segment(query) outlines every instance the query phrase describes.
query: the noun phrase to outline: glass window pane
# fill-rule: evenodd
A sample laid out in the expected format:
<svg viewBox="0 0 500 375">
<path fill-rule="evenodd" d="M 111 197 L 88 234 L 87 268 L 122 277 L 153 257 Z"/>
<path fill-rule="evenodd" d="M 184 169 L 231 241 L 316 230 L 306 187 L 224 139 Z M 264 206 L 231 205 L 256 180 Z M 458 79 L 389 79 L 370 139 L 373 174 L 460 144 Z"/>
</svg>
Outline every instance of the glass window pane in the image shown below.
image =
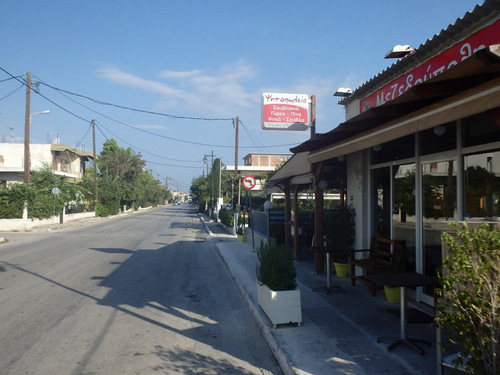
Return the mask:
<svg viewBox="0 0 500 375">
<path fill-rule="evenodd" d="M 464 173 L 465 195 L 465 218 L 498 218 L 500 215 L 500 206 L 499 202 L 500 196 L 500 151 L 493 151 L 479 154 L 467 155 L 464 161 L 465 175 Z"/>
<path fill-rule="evenodd" d="M 373 182 L 374 206 L 372 211 L 373 215 L 373 222 L 374 226 L 373 231 L 373 235 L 386 238 L 390 238 L 391 203 L 390 202 L 390 168 L 388 167 L 375 169 L 373 172 Z"/>
<path fill-rule="evenodd" d="M 500 141 L 500 109 L 499 108 L 482 113 L 463 119 L 463 129 L 464 134 L 463 139 L 463 143 L 464 147 L 474 146 L 493 142 Z"/>
<path fill-rule="evenodd" d="M 401 241 L 405 241 L 406 248 L 408 253 L 408 261 L 409 271 L 415 270 L 416 256 L 415 199 L 415 163 L 393 166 L 393 195 L 394 203 L 392 207 L 392 217 L 393 223 L 394 239 Z"/>
<path fill-rule="evenodd" d="M 436 276 L 436 272 L 442 265 L 441 233 L 449 229 L 449 223 L 458 219 L 458 214 L 456 209 L 457 185 L 456 161 L 451 160 L 442 162 L 433 162 L 422 165 L 422 183 L 423 225 L 423 238 L 422 259 L 423 273 L 432 276 Z M 425 293 L 432 296 L 432 289 L 426 288 Z"/>
<path fill-rule="evenodd" d="M 414 157 L 414 152 L 415 146 L 414 135 L 409 135 L 401 138 L 372 147 L 371 152 L 371 163 L 375 164 L 406 159 Z"/>
<path fill-rule="evenodd" d="M 446 124 L 437 126 L 433 128 L 425 130 L 420 133 L 420 151 L 421 155 L 433 154 L 434 153 L 452 150 L 456 148 L 456 122 L 451 122 Z"/>
</svg>

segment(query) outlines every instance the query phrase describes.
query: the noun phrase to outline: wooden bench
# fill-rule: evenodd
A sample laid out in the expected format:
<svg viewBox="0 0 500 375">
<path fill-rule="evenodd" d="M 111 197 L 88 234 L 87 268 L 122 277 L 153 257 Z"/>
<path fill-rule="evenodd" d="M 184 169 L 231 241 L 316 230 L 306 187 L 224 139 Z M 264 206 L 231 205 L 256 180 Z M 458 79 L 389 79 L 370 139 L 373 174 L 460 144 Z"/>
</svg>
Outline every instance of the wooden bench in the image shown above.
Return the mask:
<svg viewBox="0 0 500 375">
<path fill-rule="evenodd" d="M 381 269 L 390 267 L 392 265 L 394 256 L 401 245 L 400 241 L 383 238 L 375 236 L 371 238 L 369 249 L 351 250 L 350 259 L 350 276 L 352 285 L 355 285 L 357 279 L 368 285 L 373 296 L 375 296 L 378 289 L 382 288 L 381 284 L 377 286 L 374 282 L 367 279 L 365 275 L 379 273 Z M 356 275 L 356 267 L 361 268 L 361 275 Z M 362 257 L 358 256 L 362 253 Z"/>
</svg>

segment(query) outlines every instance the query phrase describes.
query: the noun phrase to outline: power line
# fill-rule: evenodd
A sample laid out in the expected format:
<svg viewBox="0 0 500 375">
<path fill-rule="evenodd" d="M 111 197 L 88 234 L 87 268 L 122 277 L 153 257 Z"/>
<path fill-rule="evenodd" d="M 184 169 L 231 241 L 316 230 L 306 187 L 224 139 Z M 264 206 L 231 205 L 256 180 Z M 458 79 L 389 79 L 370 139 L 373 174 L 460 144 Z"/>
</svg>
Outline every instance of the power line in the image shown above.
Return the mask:
<svg viewBox="0 0 500 375">
<path fill-rule="evenodd" d="M 57 88 L 44 82 L 37 77 L 39 83 L 44 85 L 57 91 L 80 97 L 102 105 L 112 106 L 123 109 L 149 114 L 163 116 L 171 118 L 180 119 L 202 120 L 209 121 L 234 121 L 234 118 L 215 118 L 199 117 L 179 116 L 144 110 L 118 105 L 94 99 L 84 95 L 78 94 L 65 90 Z M 197 145 L 202 146 L 218 148 L 233 148 L 233 145 L 221 145 L 190 141 L 167 136 L 135 127 L 117 120 L 93 110 L 75 101 L 74 102 L 76 103 L 91 111 L 92 111 L 110 120 L 138 131 L 174 141 Z M 90 124 L 90 120 L 84 118 L 58 104 L 41 93 L 37 90 L 33 91 L 57 107 L 79 119 L 84 121 Z M 8 79 L 15 79 L 25 86 L 26 82 L 11 74 L 1 67 L 0 69 L 12 78 Z M 271 148 L 293 146 L 296 144 L 282 144 L 280 145 L 276 145 L 260 146 L 263 148 Z M 249 149 L 257 147 L 255 146 L 239 146 L 240 149 Z M 245 128 L 245 130 L 248 135 L 248 131 Z"/>
<path fill-rule="evenodd" d="M 211 121 L 234 121 L 234 118 L 216 118 L 200 117 L 180 116 L 145 110 L 114 104 L 91 98 L 84 95 L 71 92 L 67 90 L 61 89 L 48 84 L 40 80 L 40 83 L 55 90 L 56 91 L 83 98 L 98 104 L 105 105 L 128 110 L 154 115 L 157 115 L 175 119 L 185 119 Z M 71 99 L 64 95 L 67 98 L 87 109 L 104 117 L 110 120 L 131 128 L 135 130 L 174 141 L 210 147 L 229 148 L 233 148 L 233 146 L 212 144 L 189 141 L 172 137 L 165 136 L 161 134 L 141 129 L 112 118 L 96 111 L 82 104 Z M 267 146 L 261 145 L 260 146 L 256 145 L 257 142 L 255 137 L 249 134 L 247 128 L 245 131 L 253 141 L 255 145 L 253 146 L 242 146 L 239 148 L 245 148 L 249 149 L 254 147 L 258 147 L 262 149 L 280 147 L 295 146 L 296 144 L 271 145 Z"/>
<path fill-rule="evenodd" d="M 131 144 L 112 132 L 101 124 L 102 123 L 96 122 L 103 128 L 112 135 L 126 144 L 134 148 L 135 149 L 140 151 L 146 154 L 149 154 L 156 157 L 163 158 L 170 160 L 185 162 L 195 162 L 193 161 L 185 161 L 167 158 L 162 156 L 151 153 L 145 150 Z M 169 166 L 187 168 L 198 168 L 200 167 L 187 166 L 171 165 L 167 165 Z M 106 139 L 108 139 L 104 134 L 98 125 L 98 128 L 103 135 L 104 135 Z M 168 164 L 155 163 L 154 164 L 166 165 Z"/>
<path fill-rule="evenodd" d="M 52 86 L 42 81 L 40 83 L 57 91 L 63 92 L 71 95 L 80 97 L 91 101 L 95 103 L 108 106 L 112 106 L 118 108 L 137 112 L 149 114 L 162 116 L 174 119 L 188 119 L 192 120 L 215 121 L 232 121 L 234 118 L 218 118 L 196 117 L 184 116 L 174 115 L 158 112 L 139 109 L 126 106 L 119 105 L 95 99 L 89 97 L 84 95 L 75 93 Z"/>
<path fill-rule="evenodd" d="M 0 101 L 6 98 L 14 93 L 20 89 L 24 87 L 24 85 L 19 86 L 17 89 L 14 90 L 10 93 L 1 98 L 0 97 Z M 0 81 L 0 82 L 4 82 L 2 81 Z"/>
</svg>

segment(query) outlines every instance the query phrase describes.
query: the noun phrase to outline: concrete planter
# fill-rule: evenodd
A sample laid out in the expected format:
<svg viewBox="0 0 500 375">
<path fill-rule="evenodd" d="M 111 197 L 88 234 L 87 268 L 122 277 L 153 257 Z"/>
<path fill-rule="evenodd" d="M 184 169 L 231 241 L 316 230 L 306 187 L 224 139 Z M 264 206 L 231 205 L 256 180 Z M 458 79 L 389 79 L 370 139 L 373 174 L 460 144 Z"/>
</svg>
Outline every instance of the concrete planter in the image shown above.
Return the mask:
<svg viewBox="0 0 500 375">
<path fill-rule="evenodd" d="M 300 289 L 281 291 L 273 291 L 266 285 L 257 283 L 258 302 L 276 329 L 277 324 L 281 324 L 296 323 L 300 326 L 302 319 L 301 306 Z"/>
</svg>

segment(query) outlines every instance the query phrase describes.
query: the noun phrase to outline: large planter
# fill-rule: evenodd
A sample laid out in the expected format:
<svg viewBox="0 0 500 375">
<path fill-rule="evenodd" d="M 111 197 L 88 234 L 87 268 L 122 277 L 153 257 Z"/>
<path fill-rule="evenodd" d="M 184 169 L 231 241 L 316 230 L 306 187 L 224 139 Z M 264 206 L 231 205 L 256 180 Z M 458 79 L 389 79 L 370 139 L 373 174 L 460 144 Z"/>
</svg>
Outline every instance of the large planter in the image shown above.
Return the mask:
<svg viewBox="0 0 500 375">
<path fill-rule="evenodd" d="M 400 302 L 400 287 L 392 287 L 384 286 L 384 290 L 386 297 L 387 301 L 390 303 L 395 303 L 399 304 Z"/>
<path fill-rule="evenodd" d="M 257 281 L 257 286 L 258 302 L 276 329 L 277 324 L 281 324 L 296 323 L 300 326 L 302 319 L 301 306 L 300 289 L 280 291 L 273 291 L 266 285 L 261 284 Z"/>
<path fill-rule="evenodd" d="M 338 263 L 334 262 L 334 266 L 337 278 L 338 277 L 344 277 L 344 278 L 348 276 L 349 264 L 347 263 Z"/>
</svg>

